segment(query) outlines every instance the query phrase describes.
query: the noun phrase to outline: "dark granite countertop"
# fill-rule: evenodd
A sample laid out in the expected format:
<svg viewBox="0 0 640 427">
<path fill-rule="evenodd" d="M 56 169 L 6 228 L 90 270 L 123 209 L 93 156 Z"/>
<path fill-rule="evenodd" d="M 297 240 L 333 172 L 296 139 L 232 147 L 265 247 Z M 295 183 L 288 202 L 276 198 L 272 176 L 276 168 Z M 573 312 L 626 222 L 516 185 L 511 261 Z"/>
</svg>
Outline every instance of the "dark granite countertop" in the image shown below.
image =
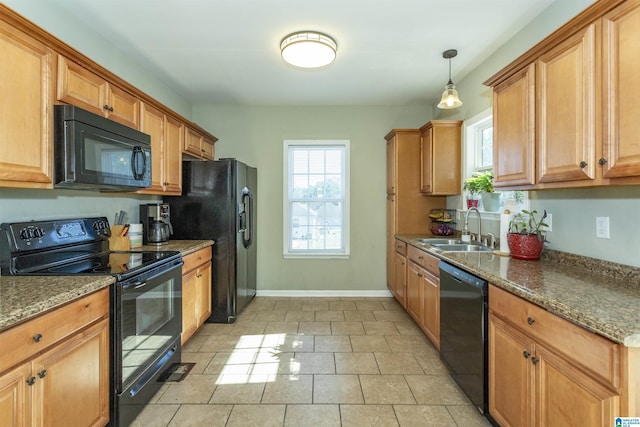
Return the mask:
<svg viewBox="0 0 640 427">
<path fill-rule="evenodd" d="M 30 319 L 90 293 L 108 286 L 114 283 L 114 277 L 97 275 L 85 276 L 0 276 L 0 331 Z M 144 245 L 141 250 L 177 250 L 184 256 L 213 244 L 213 240 L 174 240 L 165 245 L 158 246 Z"/>
<path fill-rule="evenodd" d="M 493 284 L 544 308 L 580 326 L 628 347 L 640 347 L 640 322 L 638 314 L 640 307 L 640 269 L 590 258 L 582 257 L 548 249 L 544 250 L 540 261 L 524 261 L 488 252 L 481 253 L 441 252 L 419 242 L 416 238 L 433 236 L 398 235 L 397 238 L 421 249 L 426 250 L 437 257 L 487 280 Z"/>
</svg>

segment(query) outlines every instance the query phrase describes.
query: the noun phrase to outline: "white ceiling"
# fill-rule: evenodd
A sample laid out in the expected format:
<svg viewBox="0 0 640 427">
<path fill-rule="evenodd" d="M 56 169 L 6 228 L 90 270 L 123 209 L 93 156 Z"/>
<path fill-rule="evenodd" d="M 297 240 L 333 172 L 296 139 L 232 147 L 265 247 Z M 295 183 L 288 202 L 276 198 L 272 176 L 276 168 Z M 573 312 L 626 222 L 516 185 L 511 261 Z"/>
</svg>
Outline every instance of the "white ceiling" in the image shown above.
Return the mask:
<svg viewBox="0 0 640 427">
<path fill-rule="evenodd" d="M 434 103 L 440 96 L 448 77 L 448 61 L 442 58 L 442 51 L 452 48 L 458 49 L 458 56 L 452 60 L 453 81 L 457 82 L 555 0 L 111 0 L 107 2 L 92 0 L 47 0 L 57 2 L 71 14 L 76 15 L 124 52 L 137 60 L 191 102 L 240 105 L 407 105 Z M 286 34 L 299 30 L 317 30 L 331 35 L 338 43 L 337 60 L 322 70 L 304 71 L 285 65 L 279 54 L 279 43 Z"/>
</svg>

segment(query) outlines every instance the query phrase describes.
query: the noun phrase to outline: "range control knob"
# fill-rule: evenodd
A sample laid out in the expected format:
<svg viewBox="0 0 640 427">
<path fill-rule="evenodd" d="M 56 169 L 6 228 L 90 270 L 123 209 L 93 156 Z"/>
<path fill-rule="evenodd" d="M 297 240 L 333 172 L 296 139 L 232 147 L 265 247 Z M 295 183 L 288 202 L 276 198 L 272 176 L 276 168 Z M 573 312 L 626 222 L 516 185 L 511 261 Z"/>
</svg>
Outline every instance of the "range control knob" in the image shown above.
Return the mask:
<svg viewBox="0 0 640 427">
<path fill-rule="evenodd" d="M 19 235 L 22 240 L 28 240 L 29 238 L 29 233 L 28 229 L 24 228 L 20 230 Z"/>
<path fill-rule="evenodd" d="M 32 233 L 34 238 L 40 238 L 44 236 L 44 230 L 41 228 L 36 227 L 36 228 L 33 229 L 33 233 Z"/>
</svg>

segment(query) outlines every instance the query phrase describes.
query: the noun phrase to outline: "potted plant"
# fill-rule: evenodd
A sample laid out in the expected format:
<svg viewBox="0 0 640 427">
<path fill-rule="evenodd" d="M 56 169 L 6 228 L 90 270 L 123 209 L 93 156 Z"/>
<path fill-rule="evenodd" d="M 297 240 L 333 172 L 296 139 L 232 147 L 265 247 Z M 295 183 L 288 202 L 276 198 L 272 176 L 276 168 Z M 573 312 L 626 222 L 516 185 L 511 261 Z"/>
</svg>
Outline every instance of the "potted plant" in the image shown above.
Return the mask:
<svg viewBox="0 0 640 427">
<path fill-rule="evenodd" d="M 507 233 L 507 240 L 511 257 L 516 259 L 531 260 L 535 260 L 539 259 L 545 242 L 547 241 L 544 232 L 549 226 L 543 221 L 547 216 L 546 209 L 540 218 L 536 219 L 537 210 L 530 211 L 524 210 L 514 216 L 509 223 L 509 229 Z"/>
<path fill-rule="evenodd" d="M 471 195 L 476 194 L 481 194 L 485 211 L 490 211 L 494 212 L 500 210 L 500 194 L 494 192 L 493 179 L 494 179 L 493 174 L 490 170 L 486 172 L 476 172 L 464 182 L 463 188 L 469 191 Z"/>
</svg>

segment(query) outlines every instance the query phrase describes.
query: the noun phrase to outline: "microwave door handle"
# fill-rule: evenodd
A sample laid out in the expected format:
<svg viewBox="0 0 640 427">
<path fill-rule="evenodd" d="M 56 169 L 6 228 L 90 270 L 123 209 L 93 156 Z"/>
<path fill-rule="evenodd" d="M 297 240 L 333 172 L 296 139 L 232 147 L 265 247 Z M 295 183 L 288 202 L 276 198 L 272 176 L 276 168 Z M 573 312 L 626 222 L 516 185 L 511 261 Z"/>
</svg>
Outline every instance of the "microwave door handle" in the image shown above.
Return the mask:
<svg viewBox="0 0 640 427">
<path fill-rule="evenodd" d="M 146 155 L 144 151 L 141 146 L 134 146 L 132 153 L 132 168 L 133 176 L 135 180 L 140 180 L 144 179 L 144 176 L 146 172 L 147 164 L 147 160 Z M 138 159 L 141 155 L 142 161 L 141 171 L 138 171 Z"/>
</svg>

